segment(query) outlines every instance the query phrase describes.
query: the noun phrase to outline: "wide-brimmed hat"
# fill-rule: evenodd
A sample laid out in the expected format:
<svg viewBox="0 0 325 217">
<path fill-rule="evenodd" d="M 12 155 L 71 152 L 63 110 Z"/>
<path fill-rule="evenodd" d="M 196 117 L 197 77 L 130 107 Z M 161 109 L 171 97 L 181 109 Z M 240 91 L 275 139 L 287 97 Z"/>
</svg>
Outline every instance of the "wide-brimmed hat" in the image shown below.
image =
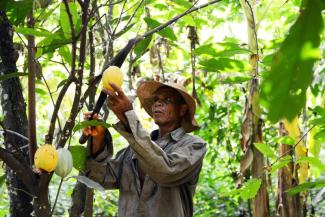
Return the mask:
<svg viewBox="0 0 325 217">
<path fill-rule="evenodd" d="M 151 117 L 153 116 L 152 111 L 152 107 L 153 101 L 151 100 L 154 93 L 156 91 L 161 87 L 165 86 L 170 87 L 174 89 L 179 92 L 185 101 L 188 106 L 188 111 L 186 115 L 183 119 L 181 124 L 183 128 L 186 132 L 191 132 L 199 128 L 199 126 L 194 117 L 196 108 L 196 103 L 193 97 L 189 94 L 187 92 L 184 86 L 180 85 L 176 83 L 163 83 L 156 81 L 144 81 L 138 86 L 137 91 L 137 95 L 139 99 L 142 106 L 145 110 Z"/>
</svg>

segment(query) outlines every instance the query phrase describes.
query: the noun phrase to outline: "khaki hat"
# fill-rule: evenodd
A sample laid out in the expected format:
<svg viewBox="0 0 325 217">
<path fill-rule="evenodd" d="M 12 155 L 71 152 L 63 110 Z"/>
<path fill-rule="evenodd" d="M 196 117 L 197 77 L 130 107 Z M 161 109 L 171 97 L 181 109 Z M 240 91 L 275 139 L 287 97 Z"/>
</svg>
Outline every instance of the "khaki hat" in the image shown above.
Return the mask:
<svg viewBox="0 0 325 217">
<path fill-rule="evenodd" d="M 187 93 L 186 88 L 176 83 L 163 83 L 156 81 L 145 81 L 141 83 L 140 84 L 137 89 L 137 95 L 139 99 L 142 106 L 145 110 L 151 117 L 153 116 L 152 111 L 152 101 L 150 100 L 154 92 L 159 88 L 165 86 L 170 87 L 174 89 L 179 92 L 184 99 L 186 103 L 188 106 L 189 110 L 187 114 L 183 119 L 181 124 L 185 132 L 191 132 L 199 128 L 199 126 L 194 117 L 196 108 L 196 103 L 194 99 L 191 95 Z"/>
</svg>

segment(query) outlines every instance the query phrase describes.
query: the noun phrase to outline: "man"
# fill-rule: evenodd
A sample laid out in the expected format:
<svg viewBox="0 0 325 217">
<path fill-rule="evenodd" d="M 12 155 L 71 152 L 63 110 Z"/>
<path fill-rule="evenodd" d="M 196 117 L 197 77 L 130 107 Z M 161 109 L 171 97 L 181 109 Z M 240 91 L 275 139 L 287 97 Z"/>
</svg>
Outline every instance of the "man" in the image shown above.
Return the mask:
<svg viewBox="0 0 325 217">
<path fill-rule="evenodd" d="M 193 97 L 186 92 L 185 88 L 176 84 L 165 84 L 154 81 L 147 81 L 140 84 L 137 90 L 137 95 L 144 109 L 152 117 L 159 128 L 150 134 L 144 130 L 133 109 L 132 104 L 120 88 L 111 83 L 114 92 L 107 90 L 108 96 L 108 106 L 121 121 L 113 127 L 129 142 L 129 146 L 118 153 L 115 159 L 111 159 L 110 153 L 112 149 L 106 139 L 108 131 L 101 127 L 97 127 L 97 135 L 93 137 L 90 150 L 91 155 L 87 163 L 87 176 L 98 182 L 106 188 L 111 189 L 118 188 L 120 192 L 118 210 L 118 217 L 193 217 L 193 198 L 206 149 L 205 143 L 201 138 L 188 134 L 199 127 L 194 118 L 196 105 Z M 83 131 L 87 135 L 93 135 L 89 127 Z"/>
</svg>

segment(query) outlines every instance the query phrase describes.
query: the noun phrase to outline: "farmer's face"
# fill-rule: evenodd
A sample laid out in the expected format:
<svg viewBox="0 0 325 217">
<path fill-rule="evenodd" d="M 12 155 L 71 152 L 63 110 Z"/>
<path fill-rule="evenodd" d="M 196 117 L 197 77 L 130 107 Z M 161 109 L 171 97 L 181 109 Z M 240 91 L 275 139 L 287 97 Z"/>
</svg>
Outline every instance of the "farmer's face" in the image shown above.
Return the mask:
<svg viewBox="0 0 325 217">
<path fill-rule="evenodd" d="M 180 125 L 182 117 L 186 114 L 187 110 L 187 106 L 184 101 L 184 100 L 181 95 L 177 91 L 172 88 L 168 87 L 161 87 L 154 93 L 152 99 L 154 102 L 152 106 L 152 110 L 153 118 L 155 122 L 158 126 L 171 125 L 176 125 L 176 126 Z"/>
</svg>

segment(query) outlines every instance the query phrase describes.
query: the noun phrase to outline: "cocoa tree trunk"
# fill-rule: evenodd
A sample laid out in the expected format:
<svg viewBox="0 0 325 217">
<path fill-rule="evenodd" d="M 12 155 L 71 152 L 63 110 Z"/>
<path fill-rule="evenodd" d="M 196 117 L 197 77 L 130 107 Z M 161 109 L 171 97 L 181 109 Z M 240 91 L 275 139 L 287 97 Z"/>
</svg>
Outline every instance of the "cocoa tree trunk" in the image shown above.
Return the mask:
<svg viewBox="0 0 325 217">
<path fill-rule="evenodd" d="M 262 119 L 260 118 L 261 114 L 259 102 L 259 77 L 258 66 L 259 54 L 256 25 L 255 8 L 256 3 L 255 0 L 239 0 L 244 11 L 245 17 L 247 21 L 248 39 L 248 43 L 249 49 L 252 53 L 249 58 L 249 62 L 252 68 L 251 73 L 252 79 L 249 86 L 249 93 L 246 99 L 246 103 L 244 117 L 244 121 L 242 127 L 242 137 L 241 144 L 245 154 L 241 163 L 241 167 L 248 169 L 251 164 L 251 173 L 254 178 L 261 179 L 261 184 L 260 188 L 252 202 L 252 207 L 253 217 L 266 217 L 270 216 L 269 207 L 269 201 L 267 187 L 266 176 L 264 172 L 265 160 L 263 155 L 254 147 L 254 143 L 262 143 Z"/>
<path fill-rule="evenodd" d="M 297 186 L 298 182 L 297 172 L 294 168 L 294 163 L 291 161 L 288 165 L 278 170 L 278 176 L 277 194 L 276 199 L 276 216 L 281 217 L 293 217 L 291 216 L 299 217 L 303 216 L 302 213 L 302 203 L 301 205 L 299 194 L 297 194 L 290 196 L 286 191 L 291 188 Z M 288 152 L 288 155 L 293 156 L 294 154 L 294 150 L 293 152 L 292 147 L 285 144 L 280 144 L 279 149 L 279 156 L 281 156 Z M 288 134 L 283 123 L 280 121 L 279 132 L 279 136 L 284 136 L 288 135 Z"/>
<path fill-rule="evenodd" d="M 27 134 L 27 128 L 26 105 L 23 97 L 21 84 L 18 77 L 11 78 L 0 81 L 1 100 L 1 104 L 4 117 L 2 125 L 4 129 L 4 141 L 6 149 L 16 153 L 17 158 L 29 165 L 28 151 L 28 147 L 26 147 L 29 141 L 25 138 Z M 6 178 L 6 182 L 9 194 L 10 204 L 10 217 L 25 217 L 30 216 L 33 209 L 31 202 L 33 200 L 30 192 L 25 185 L 7 165 L 5 168 Z M 16 61 L 18 57 L 18 53 L 15 51 L 13 43 L 13 34 L 12 27 L 4 12 L 0 10 L 0 75 L 2 76 L 17 72 Z M 11 133 L 15 132 L 19 134 Z"/>
</svg>

